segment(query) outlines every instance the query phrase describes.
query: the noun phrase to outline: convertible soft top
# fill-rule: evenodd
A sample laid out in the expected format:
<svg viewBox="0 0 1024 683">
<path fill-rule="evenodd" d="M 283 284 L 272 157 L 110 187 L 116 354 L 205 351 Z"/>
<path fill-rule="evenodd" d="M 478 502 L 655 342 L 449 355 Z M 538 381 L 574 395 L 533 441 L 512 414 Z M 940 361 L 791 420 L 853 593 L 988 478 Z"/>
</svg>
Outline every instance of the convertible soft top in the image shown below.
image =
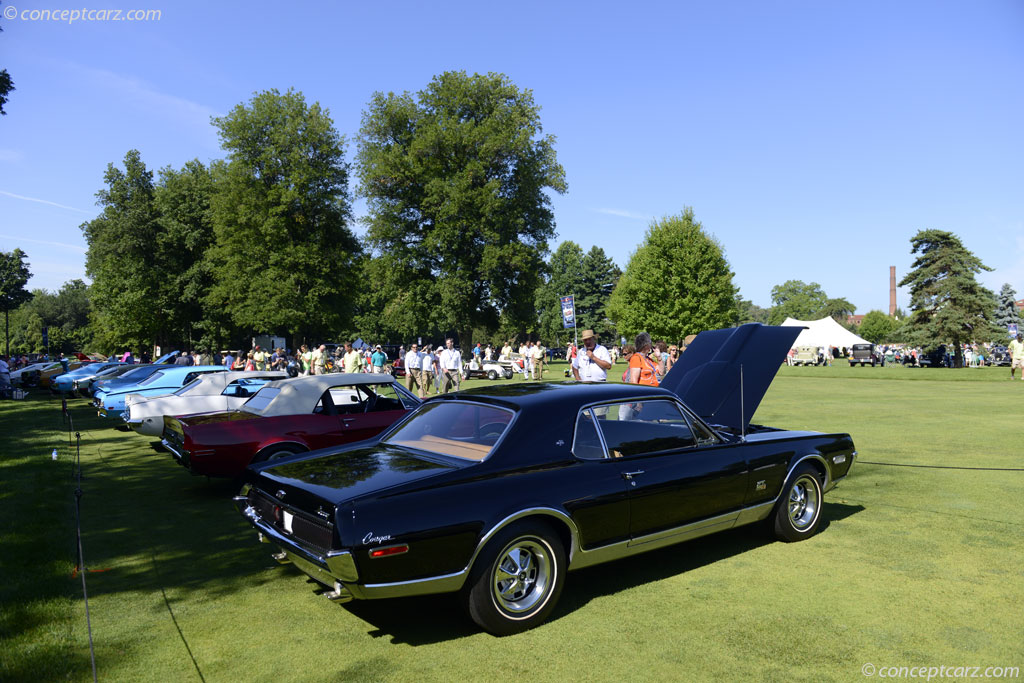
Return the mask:
<svg viewBox="0 0 1024 683">
<path fill-rule="evenodd" d="M 270 382 L 263 386 L 258 393 L 243 406 L 242 410 L 263 416 L 298 414 L 310 412 L 326 390 L 339 386 L 392 384 L 396 382 L 392 375 L 371 373 L 331 373 L 333 374 L 291 378 Z M 259 400 L 260 396 L 267 396 L 264 392 L 276 394 L 270 401 L 265 403 Z"/>
</svg>

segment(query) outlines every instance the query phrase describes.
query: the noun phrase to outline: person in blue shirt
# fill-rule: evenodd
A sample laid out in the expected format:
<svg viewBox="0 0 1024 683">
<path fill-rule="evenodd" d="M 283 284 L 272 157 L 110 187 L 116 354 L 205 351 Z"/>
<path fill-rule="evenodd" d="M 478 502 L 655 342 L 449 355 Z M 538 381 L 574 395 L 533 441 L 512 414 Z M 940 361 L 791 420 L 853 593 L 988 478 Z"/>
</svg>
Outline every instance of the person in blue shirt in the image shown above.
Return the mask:
<svg viewBox="0 0 1024 683">
<path fill-rule="evenodd" d="M 382 374 L 384 371 L 384 367 L 387 361 L 387 357 L 380 345 L 376 345 L 375 349 L 371 356 L 372 373 Z"/>
</svg>

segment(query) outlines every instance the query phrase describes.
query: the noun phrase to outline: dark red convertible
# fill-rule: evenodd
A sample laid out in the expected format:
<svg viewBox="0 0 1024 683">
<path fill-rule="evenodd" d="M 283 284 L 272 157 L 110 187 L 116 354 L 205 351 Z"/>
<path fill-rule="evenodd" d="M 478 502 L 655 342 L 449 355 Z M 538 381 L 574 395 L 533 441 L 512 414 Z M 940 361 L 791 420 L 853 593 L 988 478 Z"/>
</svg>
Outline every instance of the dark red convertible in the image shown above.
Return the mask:
<svg viewBox="0 0 1024 683">
<path fill-rule="evenodd" d="M 338 374 L 294 378 L 270 382 L 237 410 L 164 418 L 163 445 L 179 463 L 195 474 L 223 477 L 237 477 L 251 462 L 261 462 L 321 448 L 361 441 L 375 436 L 421 402 L 403 388 L 388 374 Z"/>
</svg>

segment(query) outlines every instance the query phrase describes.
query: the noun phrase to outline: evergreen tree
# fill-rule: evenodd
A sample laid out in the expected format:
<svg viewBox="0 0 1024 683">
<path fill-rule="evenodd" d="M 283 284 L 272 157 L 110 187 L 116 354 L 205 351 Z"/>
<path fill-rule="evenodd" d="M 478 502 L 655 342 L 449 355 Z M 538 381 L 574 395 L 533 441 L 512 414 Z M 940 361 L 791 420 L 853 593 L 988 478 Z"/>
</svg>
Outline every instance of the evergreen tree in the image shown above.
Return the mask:
<svg viewBox="0 0 1024 683">
<path fill-rule="evenodd" d="M 577 325 L 580 330 L 593 329 L 604 343 L 613 344 L 618 340 L 617 328 L 609 318 L 607 312 L 607 305 L 622 273 L 620 269 L 601 247 L 593 246 L 582 259 L 582 282 L 576 300 Z"/>
<path fill-rule="evenodd" d="M 955 234 L 938 230 L 921 230 L 911 240 L 913 254 L 917 254 L 911 270 L 900 282 L 900 286 L 910 286 L 912 315 L 907 324 L 908 341 L 926 348 L 932 348 L 941 343 L 951 343 L 955 350 L 955 367 L 963 367 L 962 343 L 969 341 L 985 341 L 993 338 L 995 331 L 991 319 L 996 307 L 995 295 L 976 281 L 975 275 L 983 270 L 992 271 L 967 249 Z"/>
<path fill-rule="evenodd" d="M 995 315 L 995 324 L 1003 330 L 1007 330 L 1010 325 L 1016 324 L 1019 331 L 1023 331 L 1019 312 L 1016 306 L 1016 293 L 1009 283 L 1005 283 L 1002 287 L 998 299 L 998 303 Z"/>
<path fill-rule="evenodd" d="M 537 288 L 536 302 L 539 322 L 538 331 L 543 342 L 550 346 L 565 344 L 566 339 L 571 339 L 574 333 L 573 328 L 564 328 L 562 310 L 560 301 L 561 297 L 570 295 L 577 297 L 582 293 L 584 280 L 583 267 L 584 253 L 578 244 L 572 241 L 564 241 L 559 245 L 550 258 L 546 268 L 549 277 Z M 577 316 L 579 310 L 577 303 Z"/>
</svg>

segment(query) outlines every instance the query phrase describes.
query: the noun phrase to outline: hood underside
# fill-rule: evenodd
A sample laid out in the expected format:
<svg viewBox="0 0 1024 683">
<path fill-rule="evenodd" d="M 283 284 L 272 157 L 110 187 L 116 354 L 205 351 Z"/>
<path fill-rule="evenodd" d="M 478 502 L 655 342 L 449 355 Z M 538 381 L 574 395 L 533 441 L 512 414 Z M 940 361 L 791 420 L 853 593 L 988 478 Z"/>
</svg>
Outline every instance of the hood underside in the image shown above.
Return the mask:
<svg viewBox="0 0 1024 683">
<path fill-rule="evenodd" d="M 745 430 L 802 327 L 777 327 L 751 323 L 739 327 L 707 331 L 698 334 L 663 380 L 660 386 L 674 392 L 693 410 L 707 422 L 737 429 Z"/>
</svg>

